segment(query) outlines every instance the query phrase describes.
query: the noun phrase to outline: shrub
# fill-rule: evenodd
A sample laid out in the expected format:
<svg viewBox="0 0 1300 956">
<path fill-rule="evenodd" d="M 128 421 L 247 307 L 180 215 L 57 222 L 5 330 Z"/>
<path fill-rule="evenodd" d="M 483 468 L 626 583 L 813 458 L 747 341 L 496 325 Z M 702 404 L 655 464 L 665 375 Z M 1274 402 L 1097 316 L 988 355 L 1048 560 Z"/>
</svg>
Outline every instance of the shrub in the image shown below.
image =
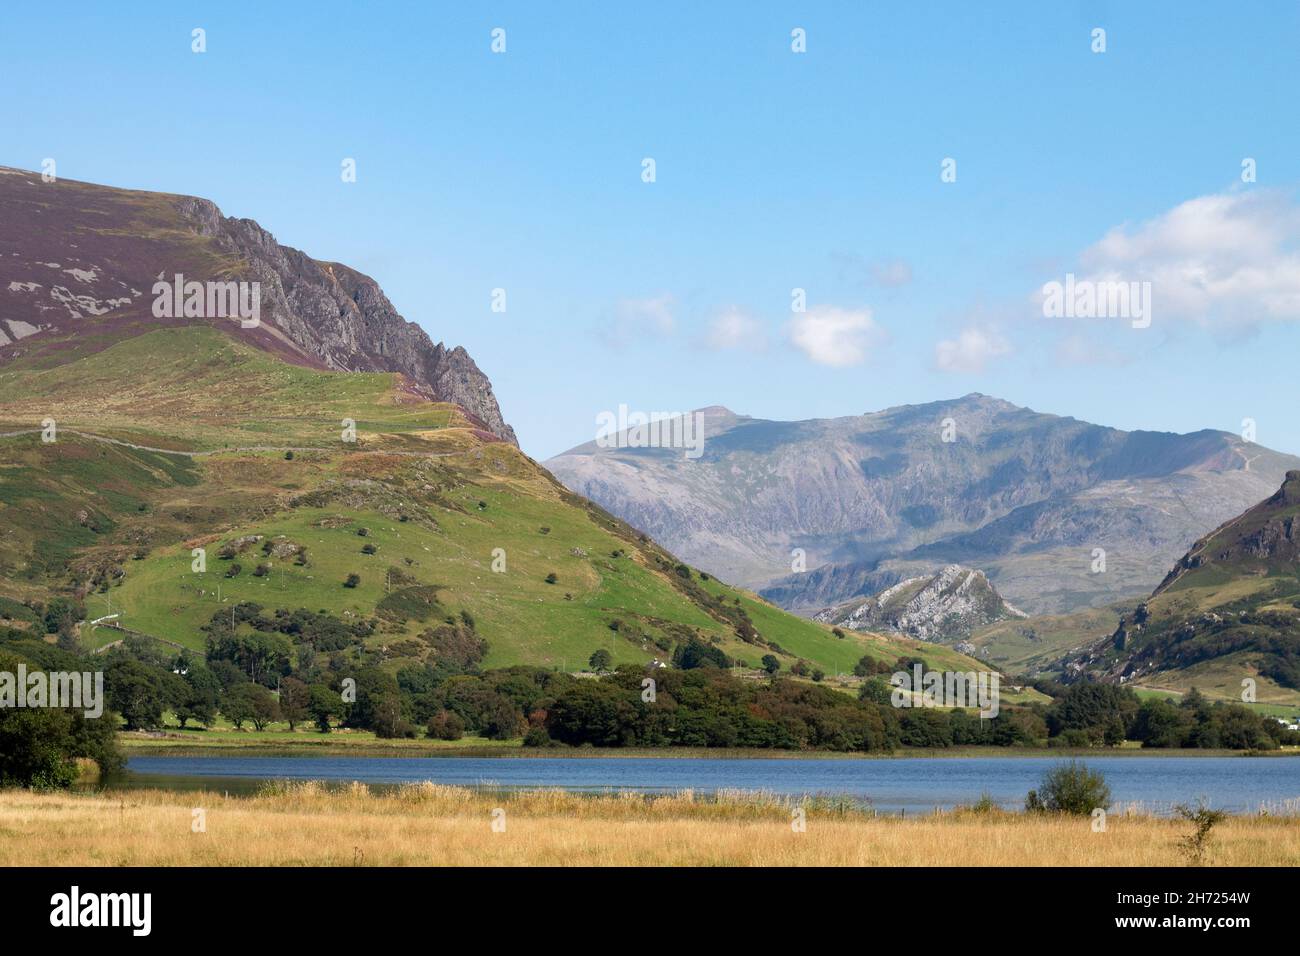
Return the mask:
<svg viewBox="0 0 1300 956">
<path fill-rule="evenodd" d="M 523 743 L 523 747 L 552 747 L 554 743 L 544 727 L 538 726 L 534 726 L 528 730 L 524 738 Z"/>
<path fill-rule="evenodd" d="M 427 728 L 427 736 L 432 739 L 452 741 L 461 739 L 464 735 L 465 725 L 463 720 L 455 713 L 447 710 L 440 710 L 430 719 Z"/>
<path fill-rule="evenodd" d="M 545 582 L 549 584 L 554 584 L 558 582 L 558 577 L 555 572 L 551 572 L 546 575 Z"/>
<path fill-rule="evenodd" d="M 1174 807 L 1177 814 L 1194 825 L 1193 832 L 1178 842 L 1179 848 L 1186 854 L 1191 865 L 1198 866 L 1204 862 L 1210 831 L 1220 822 L 1226 818 L 1225 811 L 1210 809 L 1203 800 L 1196 807 L 1180 804 Z"/>
<path fill-rule="evenodd" d="M 356 588 L 361 583 L 361 579 L 359 575 L 355 573 L 352 573 L 347 576 L 343 586 L 347 588 Z"/>
<path fill-rule="evenodd" d="M 1033 812 L 1049 812 L 1088 816 L 1097 808 L 1106 809 L 1111 801 L 1111 792 L 1101 773 L 1089 770 L 1085 764 L 1077 761 L 1070 761 L 1053 767 L 1045 774 L 1038 790 L 1029 792 L 1026 802 L 1026 810 Z"/>
</svg>

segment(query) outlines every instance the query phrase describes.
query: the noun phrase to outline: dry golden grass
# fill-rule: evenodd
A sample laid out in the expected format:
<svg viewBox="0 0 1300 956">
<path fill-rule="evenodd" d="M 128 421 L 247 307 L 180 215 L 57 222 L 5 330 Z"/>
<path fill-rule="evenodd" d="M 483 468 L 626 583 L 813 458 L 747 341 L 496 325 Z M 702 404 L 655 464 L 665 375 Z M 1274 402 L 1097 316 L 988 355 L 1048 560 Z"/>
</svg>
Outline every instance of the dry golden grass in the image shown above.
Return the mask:
<svg viewBox="0 0 1300 956">
<path fill-rule="evenodd" d="M 359 784 L 340 791 L 309 783 L 283 786 L 251 798 L 226 798 L 219 794 L 148 791 L 100 795 L 14 791 L 0 793 L 0 865 L 596 865 L 891 865 L 1052 865 L 1119 866 L 1178 865 L 1187 862 L 1177 843 L 1190 829 L 1187 823 L 1133 814 L 1111 816 L 1106 832 L 1093 832 L 1089 820 L 964 811 L 915 818 L 875 817 L 836 804 L 806 804 L 806 831 L 793 832 L 792 803 L 770 795 L 733 793 L 706 800 L 684 793 L 650 798 L 632 794 L 588 797 L 551 790 L 496 796 L 467 789 L 424 784 L 376 793 Z M 1294 816 L 1231 817 L 1213 830 L 1207 864 L 1287 867 L 1300 864 L 1300 819 Z M 492 831 L 493 810 L 504 810 L 505 832 Z M 203 809 L 206 832 L 193 832 L 194 809 Z"/>
</svg>

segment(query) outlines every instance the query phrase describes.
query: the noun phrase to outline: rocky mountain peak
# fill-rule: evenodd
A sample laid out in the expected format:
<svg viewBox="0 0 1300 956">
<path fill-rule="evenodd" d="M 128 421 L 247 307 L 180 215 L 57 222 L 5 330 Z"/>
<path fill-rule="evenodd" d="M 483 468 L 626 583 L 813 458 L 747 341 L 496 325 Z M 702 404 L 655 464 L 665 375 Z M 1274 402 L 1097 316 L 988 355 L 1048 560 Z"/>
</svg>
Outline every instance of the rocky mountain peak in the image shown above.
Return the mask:
<svg viewBox="0 0 1300 956">
<path fill-rule="evenodd" d="M 1027 616 L 1003 599 L 982 571 L 950 563 L 931 575 L 908 578 L 870 597 L 823 610 L 814 616 L 817 621 L 858 630 L 891 629 L 922 640 L 950 641 L 967 639 L 974 629 L 1006 618 Z"/>
</svg>

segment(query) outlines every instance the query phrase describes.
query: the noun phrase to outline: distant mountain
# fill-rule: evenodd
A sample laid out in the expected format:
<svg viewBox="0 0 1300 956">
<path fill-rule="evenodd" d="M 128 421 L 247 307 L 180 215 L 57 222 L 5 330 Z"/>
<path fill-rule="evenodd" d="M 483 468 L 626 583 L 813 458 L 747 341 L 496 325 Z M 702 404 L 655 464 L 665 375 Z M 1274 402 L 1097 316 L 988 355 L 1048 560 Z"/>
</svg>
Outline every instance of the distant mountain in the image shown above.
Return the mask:
<svg viewBox="0 0 1300 956">
<path fill-rule="evenodd" d="M 1281 688 L 1300 691 L 1300 470 L 1290 471 L 1275 494 L 1198 540 L 1145 601 L 1123 616 L 1114 632 L 1066 661 L 1066 674 L 1176 689 L 1197 688 L 1240 700 L 1243 679 L 1255 679 L 1260 700 L 1279 696 Z"/>
<path fill-rule="evenodd" d="M 949 565 L 933 575 L 907 579 L 871 597 L 855 600 L 820 612 L 813 617 L 822 623 L 859 630 L 892 629 L 922 640 L 951 642 L 969 639 L 974 629 L 1010 618 L 1025 618 L 1025 614 L 1006 602 L 982 572 L 957 565 Z"/>
<path fill-rule="evenodd" d="M 486 431 L 515 444 L 515 435 L 502 416 L 489 381 L 464 349 L 435 344 L 420 327 L 403 319 L 374 280 L 342 264 L 319 261 L 279 243 L 253 220 L 224 217 L 211 201 L 192 197 L 127 190 L 66 180 L 44 183 L 40 174 L 0 166 L 0 368 L 16 363 L 29 367 L 46 367 L 71 361 L 153 328 L 216 323 L 231 334 L 288 362 L 323 370 L 400 372 L 428 399 L 456 403 Z M 230 318 L 165 317 L 154 315 L 154 282 L 173 280 L 178 273 L 187 281 L 239 281 L 260 283 L 260 325 L 246 329 Z"/>
<path fill-rule="evenodd" d="M 1030 613 L 1060 613 L 1147 594 L 1195 538 L 1268 495 L 1300 459 L 1249 443 L 1230 433 L 1207 430 L 1184 435 L 1114 429 L 1038 412 L 974 393 L 963 398 L 840 418 L 787 422 L 749 418 L 720 407 L 703 408 L 705 445 L 698 459 L 664 448 L 600 447 L 593 440 L 545 463 L 564 484 L 657 538 L 691 563 L 757 590 L 780 605 L 807 614 L 957 564 L 980 568 L 1010 602 Z M 1105 571 L 1094 571 L 1094 549 L 1104 549 Z"/>
</svg>

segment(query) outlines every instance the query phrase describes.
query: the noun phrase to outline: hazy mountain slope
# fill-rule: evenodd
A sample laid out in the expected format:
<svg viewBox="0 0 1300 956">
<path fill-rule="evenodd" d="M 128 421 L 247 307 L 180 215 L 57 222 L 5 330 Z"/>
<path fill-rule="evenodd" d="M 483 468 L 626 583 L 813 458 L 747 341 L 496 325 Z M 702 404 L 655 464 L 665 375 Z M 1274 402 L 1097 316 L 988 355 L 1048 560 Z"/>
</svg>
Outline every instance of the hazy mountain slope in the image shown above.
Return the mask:
<svg viewBox="0 0 1300 956">
<path fill-rule="evenodd" d="M 969 667 L 973 663 L 950 650 L 877 635 L 834 636 L 827 627 L 786 614 L 753 595 L 705 578 L 634 530 L 563 487 L 515 447 L 482 431 L 453 404 L 431 402 L 398 373 L 339 374 L 288 364 L 219 330 L 199 326 L 153 330 L 52 369 L 0 368 L 0 597 L 44 601 L 65 593 L 84 598 L 89 619 L 114 614 L 125 628 L 198 650 L 203 648 L 203 624 L 248 600 L 270 610 L 322 610 L 345 622 L 374 622 L 366 647 L 376 665 L 431 660 L 468 627 L 487 642 L 486 665 L 530 664 L 579 670 L 596 648 L 609 648 L 616 663 L 669 657 L 675 644 L 696 635 L 755 667 L 770 652 L 788 668 L 802 658 L 829 673 L 848 672 L 863 654 L 890 661 L 907 654 L 927 655 L 935 667 Z M 99 647 L 121 638 L 123 631 L 83 626 L 82 640 Z M 57 421 L 55 441 L 46 443 L 39 434 L 44 417 Z M 341 418 L 357 421 L 356 442 L 342 440 Z M 195 548 L 205 549 L 205 569 L 194 570 Z"/>
<path fill-rule="evenodd" d="M 1255 679 L 1260 699 L 1296 699 L 1300 686 L 1300 471 L 1290 471 L 1276 493 L 1196 541 L 1144 603 L 1123 615 L 1112 633 L 1066 661 L 1066 673 L 1178 690 L 1194 686 L 1217 695 L 1240 699 L 1243 679 Z"/>
<path fill-rule="evenodd" d="M 1008 604 L 980 571 L 950 564 L 933 575 L 908 579 L 868 598 L 859 599 L 819 612 L 813 619 L 823 623 L 860 630 L 892 629 L 922 640 L 933 641 L 958 641 L 968 639 L 976 628 L 1010 618 L 1025 618 L 1024 613 Z"/>
<path fill-rule="evenodd" d="M 432 399 L 457 403 L 485 429 L 513 443 L 516 436 L 503 419 L 489 381 L 463 349 L 434 344 L 420 327 L 403 319 L 373 280 L 338 263 L 321 262 L 283 246 L 253 220 L 226 218 L 210 200 L 128 190 L 64 180 L 46 184 L 39 174 L 0 167 L 0 365 L 48 366 L 98 351 L 123 338 L 161 326 L 217 322 L 239 337 L 292 363 L 351 371 L 398 371 Z M 159 318 L 152 315 L 154 282 L 180 274 L 188 281 L 229 280 L 261 283 L 261 327 L 244 330 L 235 319 Z"/>
<path fill-rule="evenodd" d="M 1008 600 L 1032 614 L 1103 604 L 1149 591 L 1194 538 L 1268 494 L 1299 460 L 1212 430 L 1185 435 L 1123 431 L 1033 411 L 979 394 L 963 398 L 836 419 L 784 422 L 747 418 L 719 408 L 706 409 L 704 454 L 693 461 L 669 450 L 580 446 L 545 463 L 562 482 L 649 533 L 698 566 L 757 589 L 782 606 L 811 612 L 956 563 L 982 568 Z M 1093 548 L 1106 550 L 1106 572 L 1092 573 Z M 807 570 L 792 574 L 792 549 L 804 549 Z M 943 441 L 947 419 L 955 441 Z"/>
</svg>

